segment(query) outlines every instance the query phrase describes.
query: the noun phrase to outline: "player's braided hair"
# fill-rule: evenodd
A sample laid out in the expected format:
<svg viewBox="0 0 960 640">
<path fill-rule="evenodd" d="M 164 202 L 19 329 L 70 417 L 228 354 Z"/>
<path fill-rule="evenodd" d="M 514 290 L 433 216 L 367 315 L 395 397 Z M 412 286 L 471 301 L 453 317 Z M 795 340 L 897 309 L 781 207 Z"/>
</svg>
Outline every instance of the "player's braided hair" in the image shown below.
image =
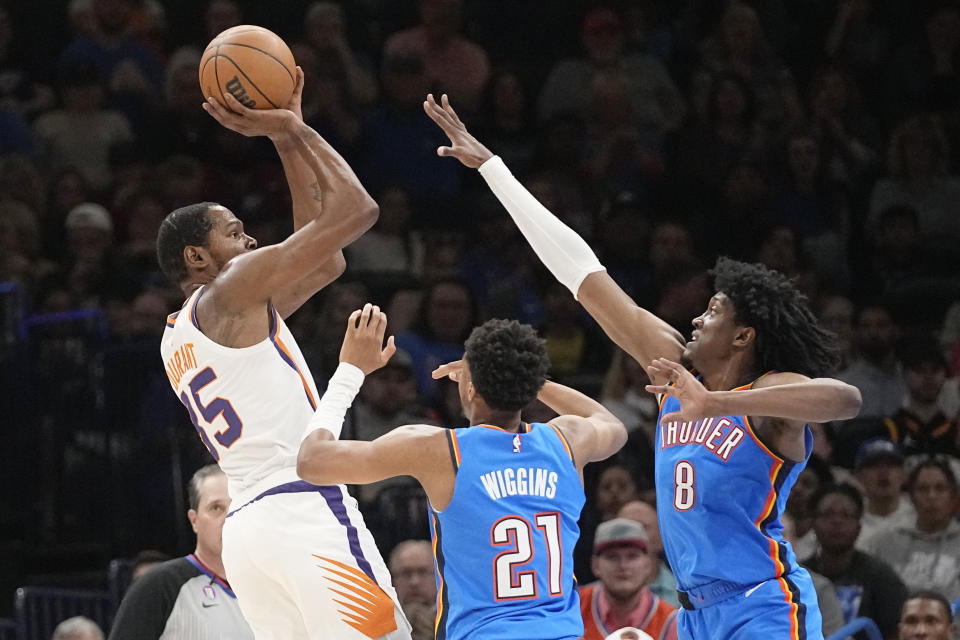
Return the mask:
<svg viewBox="0 0 960 640">
<path fill-rule="evenodd" d="M 208 236 L 213 224 L 207 213 L 210 208 L 219 205 L 213 202 L 202 202 L 181 207 L 169 213 L 159 227 L 157 239 L 157 254 L 160 267 L 163 272 L 172 282 L 179 284 L 186 278 L 187 272 L 183 257 L 183 249 L 188 246 L 205 246 L 208 241 Z"/>
<path fill-rule="evenodd" d="M 840 363 L 834 335 L 822 328 L 809 306 L 807 299 L 786 276 L 761 264 L 740 262 L 721 256 L 710 273 L 714 278 L 714 289 L 725 294 L 733 304 L 738 322 L 756 329 L 755 352 L 761 370 L 791 371 L 814 377 L 832 373 Z"/>
<path fill-rule="evenodd" d="M 472 331 L 465 344 L 465 358 L 469 365 L 473 383 L 481 397 L 492 409 L 517 412 L 533 400 L 544 383 L 550 366 L 545 343 L 531 326 L 513 320 L 491 319 Z"/>
</svg>

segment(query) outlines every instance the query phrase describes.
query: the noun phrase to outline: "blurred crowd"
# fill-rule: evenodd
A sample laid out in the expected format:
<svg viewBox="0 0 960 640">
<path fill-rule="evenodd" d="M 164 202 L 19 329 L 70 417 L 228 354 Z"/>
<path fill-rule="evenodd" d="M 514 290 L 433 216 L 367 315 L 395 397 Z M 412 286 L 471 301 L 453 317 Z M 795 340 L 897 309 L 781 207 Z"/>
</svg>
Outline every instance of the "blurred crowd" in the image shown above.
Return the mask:
<svg viewBox="0 0 960 640">
<path fill-rule="evenodd" d="M 368 300 L 386 309 L 400 350 L 388 367 L 367 378 L 343 435 L 367 440 L 408 421 L 464 426 L 455 385 L 429 377 L 434 366 L 459 357 L 469 329 L 489 317 L 510 317 L 535 325 L 547 342 L 554 378 L 600 399 L 628 425 L 631 440 L 616 460 L 589 472 L 576 575 L 589 581 L 594 528 L 632 502 L 652 502 L 652 437 L 657 410 L 642 367 L 614 347 L 564 288 L 548 275 L 477 175 L 435 152 L 447 140 L 421 109 L 427 92 L 446 93 L 466 124 L 551 210 L 588 240 L 615 279 L 633 298 L 687 334 L 712 293 L 708 270 L 718 255 L 765 263 L 797 279 L 824 325 L 838 335 L 844 352 L 838 377 L 861 388 L 861 416 L 845 424 L 814 425 L 817 451 L 790 498 L 797 556 L 832 581 L 846 619 L 871 605 L 878 623 L 895 624 L 906 589 L 934 588 L 951 600 L 960 597 L 960 525 L 955 520 L 960 448 L 960 176 L 960 4 L 947 0 L 632 0 L 549 2 L 447 0 L 286 2 L 272 15 L 252 1 L 212 0 L 185 8 L 157 0 L 69 0 L 44 19 L 68 25 L 42 56 L 30 44 L 39 4 L 0 2 L 0 434 L 16 457 L 0 471 L 0 563 L 15 568 L 0 581 L 0 614 L 14 583 L 93 571 L 99 561 L 149 547 L 178 553 L 190 546 L 183 524 L 182 481 L 207 460 L 183 410 L 168 390 L 157 347 L 167 314 L 179 308 L 183 297 L 161 274 L 155 258 L 155 234 L 167 211 L 192 202 L 217 200 L 235 212 L 262 247 L 291 232 L 290 195 L 272 145 L 225 130 L 203 111 L 197 69 L 205 42 L 227 27 L 255 21 L 285 38 L 304 73 L 303 118 L 344 155 L 380 206 L 380 221 L 346 251 L 347 273 L 288 320 L 321 390 L 336 366 L 346 316 Z M 399 479 L 356 492 L 385 557 L 401 539 L 429 537 L 422 494 L 413 485 Z M 550 418 L 543 406 L 531 406 L 527 419 Z"/>
</svg>

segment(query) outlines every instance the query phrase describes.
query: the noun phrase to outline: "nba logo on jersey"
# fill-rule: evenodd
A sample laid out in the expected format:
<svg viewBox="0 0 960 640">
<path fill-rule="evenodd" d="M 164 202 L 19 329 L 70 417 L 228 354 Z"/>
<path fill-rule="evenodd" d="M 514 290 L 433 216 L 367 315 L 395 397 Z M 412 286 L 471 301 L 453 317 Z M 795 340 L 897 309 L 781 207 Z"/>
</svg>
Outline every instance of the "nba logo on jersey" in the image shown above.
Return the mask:
<svg viewBox="0 0 960 640">
<path fill-rule="evenodd" d="M 521 438 L 519 433 L 514 436 L 512 443 L 513 445 L 513 453 L 520 453 L 521 449 Z"/>
</svg>

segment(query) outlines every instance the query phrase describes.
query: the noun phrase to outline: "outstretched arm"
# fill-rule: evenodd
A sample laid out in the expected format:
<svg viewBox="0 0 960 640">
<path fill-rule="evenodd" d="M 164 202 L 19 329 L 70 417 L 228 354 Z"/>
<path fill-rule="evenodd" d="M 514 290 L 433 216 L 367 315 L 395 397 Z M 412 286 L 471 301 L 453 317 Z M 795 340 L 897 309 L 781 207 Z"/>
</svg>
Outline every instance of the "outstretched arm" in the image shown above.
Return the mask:
<svg viewBox="0 0 960 640">
<path fill-rule="evenodd" d="M 289 110 L 252 110 L 245 107 L 228 94 L 226 98 L 228 109 L 211 97 L 203 107 L 224 126 L 247 136 L 265 135 L 275 140 L 282 140 L 284 164 L 291 167 L 291 189 L 295 191 L 295 232 L 280 244 L 238 256 L 224 268 L 218 281 L 217 302 L 227 311 L 241 310 L 254 303 L 276 299 L 281 312 L 290 313 L 321 286 L 337 275 L 342 268 L 341 249 L 375 224 L 379 209 L 345 161 L 324 139 Z M 308 177 L 304 165 L 313 175 Z M 292 157 L 294 151 L 300 160 Z"/>
<path fill-rule="evenodd" d="M 453 472 L 452 464 L 441 464 L 449 458 L 444 430 L 430 425 L 404 425 L 371 442 L 338 440 L 345 412 L 358 392 L 364 376 L 384 366 L 395 351 L 392 335 L 387 341 L 386 347 L 382 347 L 387 322 L 386 315 L 375 306 L 369 304 L 351 314 L 340 355 L 340 364 L 304 433 L 297 459 L 297 472 L 301 478 L 317 485 L 340 484 L 366 484 L 401 475 L 412 475 L 423 484 L 430 498 L 444 505 L 450 498 L 441 494 Z"/>
<path fill-rule="evenodd" d="M 540 259 L 553 275 L 573 293 L 604 330 L 608 336 L 644 366 L 656 357 L 679 359 L 683 348 L 682 336 L 665 322 L 636 304 L 607 273 L 595 254 L 581 237 L 540 204 L 512 174 L 499 157 L 495 156 L 469 133 L 444 94 L 439 105 L 430 94 L 424 104 L 425 111 L 450 139 L 452 145 L 438 148 L 438 155 L 455 157 L 468 167 L 478 168 L 491 190 L 507 210 Z"/>
<path fill-rule="evenodd" d="M 661 422 L 692 421 L 710 417 L 741 415 L 780 419 L 799 427 L 811 422 L 821 422 L 854 418 L 860 410 L 861 396 L 857 388 L 833 378 L 811 378 L 795 373 L 775 373 L 760 378 L 751 389 L 736 391 L 708 391 L 683 365 L 664 359 L 658 359 L 650 366 L 662 378 L 674 384 L 647 385 L 646 390 L 656 394 L 667 394 L 677 397 L 681 403 L 680 410 L 661 416 Z"/>
</svg>

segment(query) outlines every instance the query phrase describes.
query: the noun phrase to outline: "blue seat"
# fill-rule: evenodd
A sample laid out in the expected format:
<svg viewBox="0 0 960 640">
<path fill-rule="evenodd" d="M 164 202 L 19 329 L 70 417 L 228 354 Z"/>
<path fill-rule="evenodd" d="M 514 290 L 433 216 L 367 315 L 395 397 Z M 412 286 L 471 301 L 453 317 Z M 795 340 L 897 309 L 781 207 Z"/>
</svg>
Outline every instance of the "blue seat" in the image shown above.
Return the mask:
<svg viewBox="0 0 960 640">
<path fill-rule="evenodd" d="M 883 637 L 877 625 L 872 619 L 864 617 L 859 617 L 852 620 L 833 634 L 829 636 L 826 640 L 842 640 L 860 631 L 864 631 L 870 640 L 883 640 Z"/>
<path fill-rule="evenodd" d="M 98 623 L 105 632 L 109 630 L 115 611 L 110 592 L 103 590 L 77 589 L 32 586 L 18 588 L 15 595 L 15 619 L 20 631 L 20 640 L 49 640 L 58 624 L 67 618 L 82 615 Z"/>
</svg>

